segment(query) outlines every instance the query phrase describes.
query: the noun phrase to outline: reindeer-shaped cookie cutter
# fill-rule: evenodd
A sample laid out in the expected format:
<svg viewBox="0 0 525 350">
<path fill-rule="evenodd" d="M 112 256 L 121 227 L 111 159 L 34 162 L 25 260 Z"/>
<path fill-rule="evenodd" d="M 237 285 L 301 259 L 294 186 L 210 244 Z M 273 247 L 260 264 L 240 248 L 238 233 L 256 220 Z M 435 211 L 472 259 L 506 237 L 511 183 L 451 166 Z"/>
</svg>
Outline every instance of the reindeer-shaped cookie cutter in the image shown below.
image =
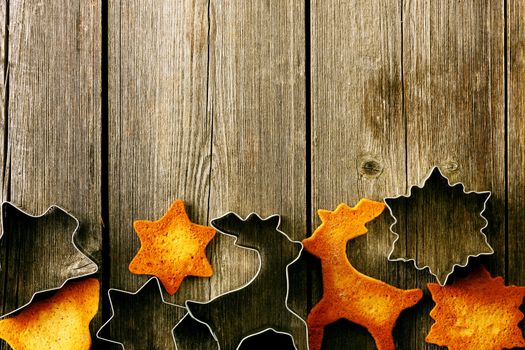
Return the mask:
<svg viewBox="0 0 525 350">
<path fill-rule="evenodd" d="M 433 166 L 426 176 L 423 179 L 420 184 L 410 186 L 407 194 L 401 194 L 396 196 L 384 198 L 384 202 L 389 211 L 390 214 L 394 221 L 389 228 L 390 231 L 395 237 L 392 243 L 387 259 L 392 262 L 398 261 L 407 262 L 412 262 L 414 266 L 417 270 L 421 270 L 428 269 L 429 273 L 434 276 L 440 286 L 445 286 L 449 277 L 453 274 L 456 267 L 463 267 L 467 266 L 471 257 L 475 258 L 484 255 L 490 255 L 494 253 L 492 246 L 488 243 L 488 239 L 484 231 L 484 230 L 488 225 L 488 220 L 483 214 L 486 210 L 488 201 L 491 196 L 491 191 L 466 191 L 464 183 L 460 182 L 451 183 L 449 178 L 445 176 L 438 166 Z M 401 198 L 409 198 L 413 196 L 412 191 L 414 188 L 423 189 L 430 178 L 437 175 L 436 174 L 445 179 L 449 187 L 452 188 L 459 185 L 465 195 L 471 194 L 486 195 L 486 197 L 483 202 L 482 210 L 479 212 L 479 216 L 485 221 L 484 225 L 479 230 L 484 240 L 485 244 L 489 250 L 486 252 L 479 252 L 481 253 L 467 255 L 464 263 L 457 263 L 453 265 L 451 271 L 446 274 L 443 281 L 440 280 L 438 275 L 432 271 L 431 267 L 427 265 L 421 266 L 417 265 L 416 259 L 407 257 L 392 258 L 395 249 L 396 243 L 400 238 L 400 236 L 394 229 L 398 221 L 394 214 L 389 201 L 395 200 Z"/>
<path fill-rule="evenodd" d="M 290 288 L 289 275 L 289 267 L 299 259 L 303 250 L 303 246 L 302 242 L 293 240 L 285 233 L 279 229 L 281 221 L 280 215 L 276 214 L 271 215 L 264 219 L 259 214 L 252 212 L 244 219 L 237 214 L 230 211 L 219 217 L 211 220 L 211 225 L 220 232 L 225 235 L 235 238 L 234 244 L 244 249 L 252 250 L 256 252 L 260 263 L 258 270 L 254 277 L 247 283 L 240 287 L 217 296 L 206 302 L 201 302 L 188 300 L 185 304 L 189 316 L 207 327 L 218 345 L 218 350 L 232 350 L 230 349 L 221 349 L 220 341 L 211 326 L 207 323 L 199 319 L 192 313 L 191 304 L 196 305 L 204 305 L 209 304 L 216 300 L 229 295 L 233 295 L 240 291 L 250 287 L 254 281 L 258 279 L 262 268 L 262 263 L 261 253 L 257 249 L 238 244 L 240 235 L 237 236 L 217 227 L 214 223 L 220 220 L 232 215 L 239 220 L 245 222 L 254 216 L 263 222 L 270 220 L 277 220 L 275 230 L 282 235 L 292 244 L 298 245 L 299 249 L 296 257 L 285 266 L 286 282 L 286 295 L 284 304 L 287 311 L 300 321 L 304 327 L 304 344 L 307 346 L 305 350 L 309 350 L 308 341 L 308 328 L 306 322 L 294 311 L 288 305 L 288 301 Z M 236 348 L 238 350 L 246 339 L 263 333 L 270 330 L 276 333 L 290 336 L 292 340 L 295 349 L 300 350 L 297 345 L 293 333 L 282 331 L 274 327 L 267 327 L 258 331 L 245 336 L 241 339 Z M 175 330 L 179 323 L 183 321 L 182 320 L 175 326 Z"/>
</svg>

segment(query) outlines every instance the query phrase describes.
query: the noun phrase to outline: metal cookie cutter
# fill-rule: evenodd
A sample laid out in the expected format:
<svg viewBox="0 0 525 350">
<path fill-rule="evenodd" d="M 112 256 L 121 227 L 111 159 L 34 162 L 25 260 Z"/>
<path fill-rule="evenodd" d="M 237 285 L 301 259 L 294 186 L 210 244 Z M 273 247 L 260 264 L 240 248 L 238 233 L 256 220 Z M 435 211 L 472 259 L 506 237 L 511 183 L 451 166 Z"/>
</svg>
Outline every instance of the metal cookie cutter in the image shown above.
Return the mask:
<svg viewBox="0 0 525 350">
<path fill-rule="evenodd" d="M 96 334 L 97 338 L 119 345 L 124 349 L 178 349 L 173 331 L 176 325 L 186 316 L 187 312 L 185 308 L 165 301 L 160 283 L 157 277 L 152 277 L 134 293 L 118 289 L 110 288 L 108 294 L 112 313 L 110 318 L 103 324 Z M 106 327 L 111 328 L 111 338 L 100 335 Z"/>
<path fill-rule="evenodd" d="M 391 250 L 388 256 L 388 261 L 412 261 L 417 270 L 428 269 L 441 286 L 445 285 L 449 277 L 457 266 L 463 267 L 467 265 L 470 257 L 493 254 L 494 250 L 489 244 L 483 230 L 487 227 L 489 221 L 483 216 L 491 191 L 465 191 L 464 185 L 460 182 L 451 184 L 448 178 L 444 176 L 438 167 L 433 167 L 421 185 L 410 186 L 408 195 L 401 195 L 384 199 L 394 221 L 389 230 L 395 235 Z"/>
<path fill-rule="evenodd" d="M 258 272 L 253 279 L 244 286 L 216 297 L 207 302 L 186 301 L 186 307 L 191 317 L 204 324 L 209 328 L 220 349 L 226 350 L 239 349 L 244 340 L 250 337 L 272 330 L 277 333 L 291 335 L 295 349 L 308 349 L 307 325 L 288 305 L 289 285 L 288 267 L 298 259 L 303 248 L 302 243 L 290 239 L 286 234 L 279 230 L 280 220 L 280 215 L 273 215 L 264 219 L 253 212 L 245 220 L 231 212 L 211 221 L 212 226 L 223 233 L 236 238 L 235 245 L 256 251 L 260 261 Z"/>
<path fill-rule="evenodd" d="M 75 244 L 74 237 L 80 225 L 78 219 L 59 206 L 51 205 L 42 215 L 31 215 L 10 202 L 2 202 L 2 233 L 0 237 L 0 261 L 7 277 L 2 280 L 2 288 L 5 294 L 2 317 L 7 316 L 21 309 L 31 303 L 37 294 L 60 289 L 70 280 L 90 275 L 98 271 L 98 265 L 83 253 Z"/>
</svg>

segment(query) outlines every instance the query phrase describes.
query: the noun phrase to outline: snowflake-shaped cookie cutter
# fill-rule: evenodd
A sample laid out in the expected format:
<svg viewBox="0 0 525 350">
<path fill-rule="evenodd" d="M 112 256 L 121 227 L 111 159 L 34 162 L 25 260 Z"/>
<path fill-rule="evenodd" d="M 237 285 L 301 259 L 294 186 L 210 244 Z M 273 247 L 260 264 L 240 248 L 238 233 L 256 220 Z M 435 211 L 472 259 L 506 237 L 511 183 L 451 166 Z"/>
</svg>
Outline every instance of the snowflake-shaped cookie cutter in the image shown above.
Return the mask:
<svg viewBox="0 0 525 350">
<path fill-rule="evenodd" d="M 487 218 L 483 215 L 486 210 L 488 201 L 491 195 L 491 191 L 465 191 L 465 185 L 461 182 L 451 183 L 448 177 L 446 177 L 436 165 L 429 172 L 419 185 L 413 185 L 409 187 L 408 194 L 402 194 L 397 196 L 384 198 L 384 201 L 394 221 L 390 226 L 389 230 L 395 237 L 392 243 L 391 249 L 387 257 L 388 261 L 392 261 L 413 262 L 414 267 L 418 270 L 428 269 L 429 273 L 435 277 L 440 286 L 446 285 L 448 279 L 453 273 L 456 267 L 464 267 L 468 265 L 470 258 L 474 258 L 483 255 L 490 255 L 494 253 L 494 250 L 488 242 L 488 239 L 484 231 L 488 224 Z M 418 265 L 417 259 L 409 256 L 393 257 L 394 252 L 396 248 L 396 244 L 401 238 L 399 233 L 394 229 L 399 220 L 394 213 L 392 206 L 396 200 L 403 198 L 409 200 L 414 196 L 413 190 L 418 189 L 422 190 L 429 180 L 433 179 L 435 176 L 445 180 L 449 189 L 461 188 L 463 194 L 468 196 L 473 194 L 478 196 L 482 201 L 482 209 L 477 214 L 484 221 L 484 225 L 478 230 L 484 242 L 483 244 L 487 249 L 484 251 L 480 251 L 474 254 L 466 254 L 466 257 L 459 263 L 453 263 L 450 269 L 444 274 L 444 278 L 440 279 L 440 275 L 427 263 L 422 266 Z"/>
</svg>

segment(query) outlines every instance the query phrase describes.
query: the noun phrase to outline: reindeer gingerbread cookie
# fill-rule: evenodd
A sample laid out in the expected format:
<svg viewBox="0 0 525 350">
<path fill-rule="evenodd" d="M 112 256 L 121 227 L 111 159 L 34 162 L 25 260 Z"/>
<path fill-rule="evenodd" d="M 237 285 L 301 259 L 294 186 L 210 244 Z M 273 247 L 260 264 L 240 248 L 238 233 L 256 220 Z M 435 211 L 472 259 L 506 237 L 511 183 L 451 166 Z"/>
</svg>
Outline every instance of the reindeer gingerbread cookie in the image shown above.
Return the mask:
<svg viewBox="0 0 525 350">
<path fill-rule="evenodd" d="M 325 326 L 343 318 L 367 328 L 374 339 L 379 350 L 394 350 L 394 342 L 392 332 L 397 319 L 402 311 L 417 304 L 422 297 L 421 289 L 402 290 L 365 275 L 356 270 L 349 262 L 346 253 L 347 242 L 368 232 L 364 224 L 380 215 L 385 208 L 385 204 L 366 199 L 362 199 L 353 209 L 345 204 L 340 204 L 335 211 L 321 210 L 317 211 L 323 223 L 315 231 L 312 236 L 302 241 L 306 250 L 321 260 L 323 280 L 323 296 L 321 300 L 312 310 L 308 316 L 307 321 L 309 332 L 309 342 L 311 350 L 320 350 L 322 343 Z"/>
<path fill-rule="evenodd" d="M 260 259 L 260 266 L 257 275 L 245 286 L 237 290 L 219 296 L 206 303 L 187 301 L 186 306 L 191 316 L 197 320 L 207 325 L 218 344 L 220 350 L 234 350 L 240 347 L 244 339 L 264 332 L 270 329 L 276 332 L 291 335 L 296 350 L 308 350 L 307 324 L 287 306 L 289 285 L 288 274 L 288 266 L 297 260 L 302 250 L 302 244 L 292 240 L 279 230 L 280 218 L 277 214 L 264 219 L 252 212 L 245 220 L 233 213 L 229 213 L 211 221 L 212 226 L 223 233 L 236 237 L 236 245 L 257 251 Z"/>
</svg>

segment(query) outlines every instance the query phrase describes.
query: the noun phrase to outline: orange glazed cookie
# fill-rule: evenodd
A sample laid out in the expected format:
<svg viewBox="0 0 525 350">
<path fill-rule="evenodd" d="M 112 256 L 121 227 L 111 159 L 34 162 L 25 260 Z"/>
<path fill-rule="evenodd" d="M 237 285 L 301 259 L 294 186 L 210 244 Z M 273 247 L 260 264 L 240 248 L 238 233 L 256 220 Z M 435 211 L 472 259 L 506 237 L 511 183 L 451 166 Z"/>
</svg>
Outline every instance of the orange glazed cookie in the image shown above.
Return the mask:
<svg viewBox="0 0 525 350">
<path fill-rule="evenodd" d="M 31 304 L 24 309 L 16 316 L 0 320 L 0 338 L 4 339 L 14 350 L 40 350 L 44 349 L 51 350 L 78 350 L 91 349 L 91 339 L 89 327 L 90 322 L 97 312 L 99 300 L 99 281 L 93 278 L 68 283 L 51 297 Z"/>
<path fill-rule="evenodd" d="M 483 267 L 479 267 L 464 278 L 456 280 L 453 284 L 442 287 L 434 283 L 429 283 L 428 287 L 436 304 L 430 315 L 436 321 L 432 326 L 430 331 L 426 338 L 426 342 L 448 347 L 451 350 L 492 350 L 519 347 L 525 347 L 525 341 L 518 325 L 524 316 L 519 309 L 525 295 L 525 287 L 505 286 L 502 277 L 492 278 L 489 272 Z"/>
<path fill-rule="evenodd" d="M 216 234 L 213 228 L 192 223 L 186 213 L 183 200 L 176 200 L 160 220 L 156 221 L 139 220 L 134 222 L 134 228 L 141 242 L 141 248 L 129 265 L 129 270 L 135 274 L 145 274 L 157 276 L 169 294 L 173 295 L 178 289 L 183 280 L 186 276 L 209 277 L 213 274 L 212 268 L 206 256 L 205 249 L 207 245 Z"/>
<path fill-rule="evenodd" d="M 408 290 L 402 290 L 362 274 L 353 267 L 347 259 L 346 248 L 348 241 L 366 233 L 365 224 L 380 215 L 385 207 L 384 203 L 363 199 L 353 209 L 345 204 L 340 204 L 335 211 L 319 210 L 318 214 L 323 223 L 315 230 L 312 236 L 303 241 L 305 249 L 321 260 L 323 280 L 323 296 L 320 302 L 314 306 L 307 319 L 309 338 L 310 350 L 320 350 L 325 326 L 342 318 L 366 327 L 374 339 L 379 350 L 394 350 L 394 343 L 392 332 L 398 317 L 403 310 L 416 304 L 422 297 L 422 291 L 418 289 Z"/>
</svg>

